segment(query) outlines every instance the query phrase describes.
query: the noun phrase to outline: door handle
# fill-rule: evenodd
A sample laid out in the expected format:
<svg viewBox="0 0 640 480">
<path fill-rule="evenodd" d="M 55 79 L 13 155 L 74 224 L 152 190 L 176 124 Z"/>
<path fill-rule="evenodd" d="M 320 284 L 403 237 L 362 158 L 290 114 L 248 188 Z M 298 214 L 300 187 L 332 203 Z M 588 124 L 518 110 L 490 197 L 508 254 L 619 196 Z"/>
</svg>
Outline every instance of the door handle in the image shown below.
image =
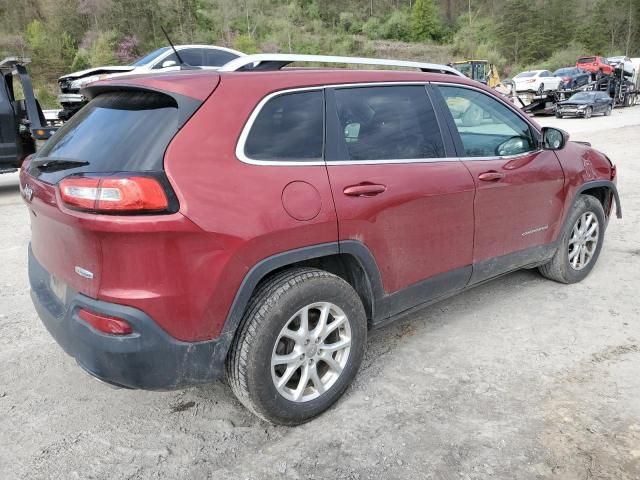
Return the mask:
<svg viewBox="0 0 640 480">
<path fill-rule="evenodd" d="M 493 182 L 498 181 L 504 178 L 505 174 L 495 171 L 489 171 L 487 172 L 481 173 L 478 177 L 479 180 L 484 181 L 488 181 Z"/>
<path fill-rule="evenodd" d="M 385 185 L 369 183 L 363 183 L 356 185 L 348 186 L 344 188 L 343 193 L 348 196 L 361 197 L 369 197 L 377 195 L 384 192 L 386 189 Z"/>
</svg>

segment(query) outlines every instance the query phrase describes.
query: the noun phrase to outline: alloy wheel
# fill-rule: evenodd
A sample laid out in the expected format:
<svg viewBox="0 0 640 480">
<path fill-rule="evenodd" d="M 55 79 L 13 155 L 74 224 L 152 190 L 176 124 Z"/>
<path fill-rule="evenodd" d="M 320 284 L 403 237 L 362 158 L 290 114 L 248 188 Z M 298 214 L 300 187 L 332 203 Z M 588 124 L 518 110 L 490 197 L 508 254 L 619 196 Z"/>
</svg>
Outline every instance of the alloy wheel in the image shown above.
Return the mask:
<svg viewBox="0 0 640 480">
<path fill-rule="evenodd" d="M 278 336 L 272 353 L 271 364 L 272 379 L 278 393 L 288 400 L 295 402 L 306 402 L 317 398 L 332 387 L 341 375 L 347 363 L 351 347 L 351 328 L 348 317 L 337 305 L 327 302 L 318 302 L 303 307 L 288 320 Z"/>
<path fill-rule="evenodd" d="M 581 270 L 587 266 L 591 261 L 596 251 L 600 234 L 599 223 L 596 215 L 592 212 L 588 211 L 581 215 L 576 222 L 572 230 L 568 245 L 568 258 L 570 266 L 575 270 Z"/>
</svg>

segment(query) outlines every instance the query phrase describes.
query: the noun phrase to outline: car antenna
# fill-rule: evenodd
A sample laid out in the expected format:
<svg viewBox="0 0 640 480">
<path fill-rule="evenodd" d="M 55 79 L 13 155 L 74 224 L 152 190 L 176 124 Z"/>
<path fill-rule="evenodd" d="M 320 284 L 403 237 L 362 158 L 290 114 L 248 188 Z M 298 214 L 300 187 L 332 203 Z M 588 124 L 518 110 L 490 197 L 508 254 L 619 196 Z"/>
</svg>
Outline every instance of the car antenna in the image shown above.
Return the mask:
<svg viewBox="0 0 640 480">
<path fill-rule="evenodd" d="M 181 68 L 183 67 L 187 67 L 187 68 L 191 67 L 191 66 L 185 63 L 177 50 L 171 40 L 168 34 L 165 29 L 161 24 L 160 27 L 167 40 L 169 44 L 173 50 L 179 63 Z"/>
</svg>

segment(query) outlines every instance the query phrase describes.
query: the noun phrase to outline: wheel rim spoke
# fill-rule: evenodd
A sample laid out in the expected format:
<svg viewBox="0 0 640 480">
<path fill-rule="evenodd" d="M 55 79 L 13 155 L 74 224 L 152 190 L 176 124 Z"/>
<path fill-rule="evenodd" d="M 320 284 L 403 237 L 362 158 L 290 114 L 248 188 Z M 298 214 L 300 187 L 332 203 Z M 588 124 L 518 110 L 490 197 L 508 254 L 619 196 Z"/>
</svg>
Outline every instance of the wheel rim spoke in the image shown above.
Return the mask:
<svg viewBox="0 0 640 480">
<path fill-rule="evenodd" d="M 325 389 L 324 385 L 320 378 L 318 374 L 317 368 L 315 364 L 314 364 L 309 367 L 310 373 L 309 375 L 314 387 L 317 391 L 320 394 L 324 393 Z"/>
<path fill-rule="evenodd" d="M 306 363 L 302 368 L 301 376 L 297 387 L 294 391 L 294 400 L 297 401 L 301 398 L 304 392 L 307 387 L 309 380 L 309 367 Z"/>
<path fill-rule="evenodd" d="M 351 341 L 350 338 L 344 338 L 335 343 L 327 344 L 320 345 L 320 349 L 325 352 L 334 352 L 345 349 L 351 345 Z"/>
<path fill-rule="evenodd" d="M 342 367 L 339 362 L 334 359 L 330 354 L 325 354 L 321 357 L 323 362 L 327 364 L 334 372 L 338 373 L 338 374 L 342 372 Z"/>
</svg>

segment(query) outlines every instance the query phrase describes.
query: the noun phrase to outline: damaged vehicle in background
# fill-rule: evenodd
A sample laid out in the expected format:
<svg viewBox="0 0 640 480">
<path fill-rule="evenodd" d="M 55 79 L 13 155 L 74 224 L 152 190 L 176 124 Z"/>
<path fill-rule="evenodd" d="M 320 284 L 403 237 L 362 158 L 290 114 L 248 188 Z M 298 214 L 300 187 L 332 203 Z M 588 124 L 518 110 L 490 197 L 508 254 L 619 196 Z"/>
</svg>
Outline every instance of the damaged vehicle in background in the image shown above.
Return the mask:
<svg viewBox="0 0 640 480">
<path fill-rule="evenodd" d="M 92 82 L 103 79 L 121 75 L 170 71 L 180 69 L 179 60 L 171 47 L 167 46 L 158 49 L 146 55 L 129 65 L 125 66 L 109 66 L 92 68 L 64 75 L 60 77 L 58 81 L 61 93 L 57 99 L 62 107 L 58 117 L 64 121 L 68 120 L 83 106 L 87 103 L 87 99 L 80 93 L 80 89 Z M 216 69 L 234 59 L 244 55 L 243 53 L 225 47 L 202 45 L 177 45 L 175 48 L 186 65 L 207 69 Z"/>
<path fill-rule="evenodd" d="M 580 116 L 585 118 L 589 118 L 596 113 L 601 113 L 608 117 L 611 113 L 613 108 L 613 100 L 606 92 L 598 91 L 587 91 L 576 93 L 567 100 L 558 103 L 555 114 L 557 118 L 561 118 L 565 116 Z"/>
</svg>

